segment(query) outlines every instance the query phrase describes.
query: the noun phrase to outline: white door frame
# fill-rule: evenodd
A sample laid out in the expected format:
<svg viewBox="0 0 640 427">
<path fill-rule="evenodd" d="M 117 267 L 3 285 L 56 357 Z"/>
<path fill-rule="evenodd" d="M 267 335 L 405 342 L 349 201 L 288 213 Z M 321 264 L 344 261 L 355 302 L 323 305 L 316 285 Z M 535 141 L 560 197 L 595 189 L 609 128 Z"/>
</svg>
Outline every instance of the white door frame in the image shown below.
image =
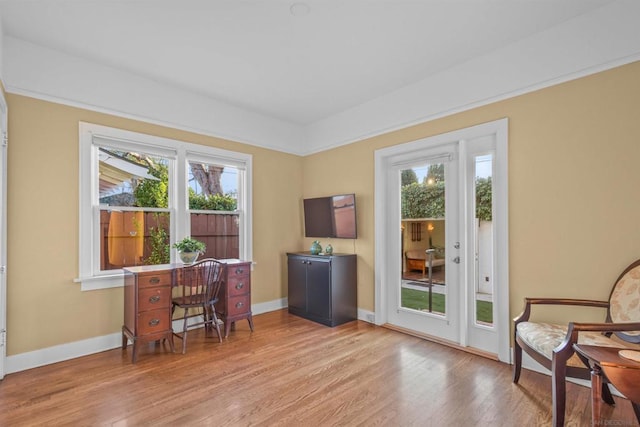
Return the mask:
<svg viewBox="0 0 640 427">
<path fill-rule="evenodd" d="M 375 151 L 375 187 L 374 194 L 375 204 L 374 208 L 375 218 L 375 323 L 379 326 L 388 322 L 389 314 L 387 309 L 388 289 L 389 260 L 401 259 L 396 252 L 390 253 L 390 244 L 394 232 L 397 234 L 398 225 L 393 226 L 388 223 L 386 187 L 385 183 L 389 160 L 395 156 L 456 141 L 469 140 L 488 135 L 495 135 L 496 145 L 494 187 L 495 195 L 494 216 L 496 241 L 495 252 L 495 264 L 494 301 L 497 307 L 494 322 L 498 335 L 498 359 L 510 364 L 509 279 L 508 214 L 508 118 L 490 122 Z M 467 310 L 461 310 L 461 315 L 465 317 L 460 323 L 461 328 L 467 329 Z M 462 344 L 466 343 L 464 330 L 462 332 Z"/>
<path fill-rule="evenodd" d="M 7 126 L 8 110 L 5 98 L 0 90 L 0 186 L 0 379 L 4 378 L 5 372 L 6 348 L 6 284 L 7 244 L 7 238 L 6 234 L 7 230 L 7 143 L 8 139 Z"/>
</svg>

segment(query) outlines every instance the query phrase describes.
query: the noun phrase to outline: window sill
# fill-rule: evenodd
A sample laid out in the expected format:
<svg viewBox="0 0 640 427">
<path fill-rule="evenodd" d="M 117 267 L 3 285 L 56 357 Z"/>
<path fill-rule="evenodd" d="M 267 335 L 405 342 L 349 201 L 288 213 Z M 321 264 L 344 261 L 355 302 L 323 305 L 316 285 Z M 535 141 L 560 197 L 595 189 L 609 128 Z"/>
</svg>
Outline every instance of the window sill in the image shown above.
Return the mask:
<svg viewBox="0 0 640 427">
<path fill-rule="evenodd" d="M 124 285 L 124 273 L 120 272 L 120 273 L 101 276 L 94 276 L 74 279 L 74 283 L 81 283 L 81 291 L 88 291 L 121 287 L 125 286 Z"/>
</svg>

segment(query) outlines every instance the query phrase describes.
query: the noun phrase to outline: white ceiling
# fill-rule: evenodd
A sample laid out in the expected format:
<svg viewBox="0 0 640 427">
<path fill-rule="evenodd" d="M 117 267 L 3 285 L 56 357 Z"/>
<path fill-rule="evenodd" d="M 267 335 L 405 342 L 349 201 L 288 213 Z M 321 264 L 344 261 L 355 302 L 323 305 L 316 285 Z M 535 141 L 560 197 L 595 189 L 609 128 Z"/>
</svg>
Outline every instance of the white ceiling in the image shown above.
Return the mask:
<svg viewBox="0 0 640 427">
<path fill-rule="evenodd" d="M 303 0 L 310 10 L 307 15 L 295 16 L 289 10 L 298 0 L 270 0 L 250 1 L 228 0 L 121 0 L 5 0 L 0 2 L 3 36 L 110 67 L 185 92 L 197 94 L 227 105 L 293 125 L 297 129 L 310 129 L 328 119 L 471 61 L 522 42 L 610 4 L 613 0 Z"/>
</svg>

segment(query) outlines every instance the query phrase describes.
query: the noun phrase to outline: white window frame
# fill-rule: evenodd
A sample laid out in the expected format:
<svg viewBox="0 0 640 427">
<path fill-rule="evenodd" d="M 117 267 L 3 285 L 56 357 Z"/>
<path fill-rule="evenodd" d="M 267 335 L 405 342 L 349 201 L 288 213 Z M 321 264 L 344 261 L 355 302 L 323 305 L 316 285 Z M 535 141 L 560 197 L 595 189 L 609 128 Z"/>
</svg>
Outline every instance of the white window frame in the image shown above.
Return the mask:
<svg viewBox="0 0 640 427">
<path fill-rule="evenodd" d="M 145 134 L 84 122 L 79 122 L 79 276 L 73 281 L 80 284 L 83 291 L 120 287 L 125 283 L 123 269 L 99 272 L 99 239 L 97 235 L 98 227 L 96 223 L 99 217 L 98 198 L 98 172 L 97 151 L 101 143 L 127 150 L 142 149 L 151 154 L 158 154 L 172 159 L 175 167 L 170 167 L 169 210 L 171 215 L 170 236 L 170 245 L 190 234 L 188 198 L 188 182 L 187 159 L 201 158 L 210 163 L 239 168 L 237 213 L 239 213 L 240 251 L 239 255 L 241 259 L 252 260 L 252 155 Z M 171 263 L 177 260 L 177 251 L 171 250 Z"/>
</svg>

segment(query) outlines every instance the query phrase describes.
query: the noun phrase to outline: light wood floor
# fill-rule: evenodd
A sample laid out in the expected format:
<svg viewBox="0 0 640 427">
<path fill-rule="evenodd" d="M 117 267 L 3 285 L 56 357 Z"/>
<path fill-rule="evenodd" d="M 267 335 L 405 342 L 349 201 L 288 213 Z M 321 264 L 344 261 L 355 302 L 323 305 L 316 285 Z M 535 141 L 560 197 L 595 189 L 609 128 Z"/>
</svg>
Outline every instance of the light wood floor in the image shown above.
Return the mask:
<svg viewBox="0 0 640 427">
<path fill-rule="evenodd" d="M 256 331 L 250 334 L 246 322 L 240 322 L 236 331 L 222 344 L 198 331 L 191 334 L 186 355 L 169 353 L 161 346 L 142 347 L 137 364 L 130 364 L 130 346 L 125 352 L 119 349 L 9 375 L 0 384 L 0 426 L 106 425 L 121 426 L 152 425 L 218 425 L 245 426 L 249 425 L 342 426 L 514 426 L 551 425 L 550 377 L 524 370 L 519 386 L 512 383 L 510 366 L 359 321 L 330 328 L 293 316 L 283 310 L 254 317 Z M 590 389 L 569 383 L 567 426 L 590 425 Z M 603 413 L 618 425 L 637 425 L 630 404 L 623 398 L 615 408 L 606 407 Z"/>
</svg>

